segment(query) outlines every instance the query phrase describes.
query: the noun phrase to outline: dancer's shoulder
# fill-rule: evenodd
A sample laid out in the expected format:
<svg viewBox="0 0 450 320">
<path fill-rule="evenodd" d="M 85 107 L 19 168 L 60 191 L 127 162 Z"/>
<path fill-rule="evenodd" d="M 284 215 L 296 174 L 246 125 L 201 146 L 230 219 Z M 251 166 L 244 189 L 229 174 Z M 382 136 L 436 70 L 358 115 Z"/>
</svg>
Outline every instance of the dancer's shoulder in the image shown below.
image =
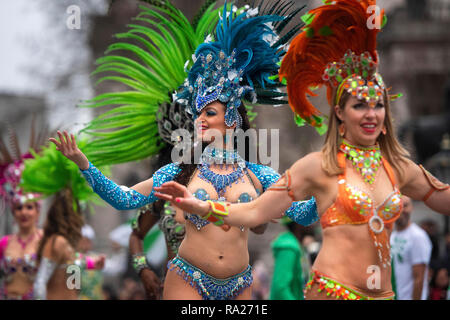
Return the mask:
<svg viewBox="0 0 450 320">
<path fill-rule="evenodd" d="M 291 170 L 294 171 L 299 170 L 311 173 L 312 174 L 316 174 L 317 172 L 315 171 L 321 171 L 322 169 L 322 152 L 312 152 L 303 157 L 298 160 L 292 165 Z"/>
<path fill-rule="evenodd" d="M 69 241 L 64 236 L 56 234 L 50 237 L 46 244 L 51 246 L 53 250 L 59 251 L 70 245 Z"/>
<path fill-rule="evenodd" d="M 254 163 L 250 162 L 246 162 L 246 165 L 249 170 L 250 170 L 259 178 L 258 176 L 265 175 L 277 175 L 279 176 L 278 172 L 269 166 Z"/>
<path fill-rule="evenodd" d="M 323 157 L 321 152 L 313 152 L 298 160 L 294 163 L 290 169 L 291 174 L 293 181 L 293 186 L 306 183 L 311 187 L 316 186 L 321 188 L 325 182 L 326 184 L 329 178 L 330 178 L 323 169 L 322 165 Z"/>
<path fill-rule="evenodd" d="M 163 183 L 171 181 L 180 173 L 181 169 L 178 163 L 171 163 L 162 167 L 156 171 L 153 175 L 153 187 L 158 187 L 162 185 Z"/>
<path fill-rule="evenodd" d="M 155 172 L 155 175 L 164 175 L 173 177 L 179 173 L 181 169 L 179 163 L 171 163 L 162 167 Z"/>
<path fill-rule="evenodd" d="M 59 261 L 68 248 L 72 248 L 71 244 L 70 243 L 67 238 L 62 235 L 58 234 L 55 234 L 48 237 L 43 246 L 42 256 L 50 259 L 54 261 Z"/>
<path fill-rule="evenodd" d="M 263 188 L 263 192 L 264 191 L 277 181 L 280 177 L 279 173 L 272 168 L 271 167 L 259 164 L 252 163 L 250 162 L 246 162 L 246 165 L 249 170 L 254 174 L 261 184 Z"/>
</svg>

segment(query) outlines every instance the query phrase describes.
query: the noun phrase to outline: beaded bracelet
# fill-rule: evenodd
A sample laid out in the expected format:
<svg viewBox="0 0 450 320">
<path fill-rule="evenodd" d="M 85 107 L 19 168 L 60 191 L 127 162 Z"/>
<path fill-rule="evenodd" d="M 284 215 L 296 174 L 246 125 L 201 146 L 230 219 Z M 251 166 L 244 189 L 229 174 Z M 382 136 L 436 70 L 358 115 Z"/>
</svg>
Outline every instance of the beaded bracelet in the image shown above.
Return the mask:
<svg viewBox="0 0 450 320">
<path fill-rule="evenodd" d="M 143 253 L 139 253 L 141 254 L 135 254 L 132 256 L 133 260 L 133 266 L 138 275 L 139 275 L 142 270 L 146 268 L 149 268 L 149 266 L 147 262 L 146 257 Z"/>
<path fill-rule="evenodd" d="M 229 212 L 227 207 L 227 203 L 223 202 L 216 202 L 209 200 L 207 200 L 207 202 L 210 206 L 210 210 L 207 215 L 203 217 L 203 219 L 208 221 L 216 225 L 216 226 L 220 226 L 224 225 L 224 217 L 228 216 Z"/>
<path fill-rule="evenodd" d="M 77 252 L 76 251 L 75 256 L 74 264 L 84 269 L 91 270 L 95 269 L 95 259 L 89 256 L 83 254 L 79 252 Z"/>
</svg>

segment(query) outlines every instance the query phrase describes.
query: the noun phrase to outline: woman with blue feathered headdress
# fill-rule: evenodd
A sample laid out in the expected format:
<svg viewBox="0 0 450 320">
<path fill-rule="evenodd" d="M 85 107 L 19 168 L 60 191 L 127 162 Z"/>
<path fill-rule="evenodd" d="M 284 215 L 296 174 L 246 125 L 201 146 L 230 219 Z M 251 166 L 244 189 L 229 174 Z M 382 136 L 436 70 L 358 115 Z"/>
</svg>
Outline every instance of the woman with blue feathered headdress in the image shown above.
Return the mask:
<svg viewBox="0 0 450 320">
<path fill-rule="evenodd" d="M 103 199 L 118 209 L 123 210 L 141 207 L 157 200 L 154 189 L 171 180 L 184 184 L 200 199 L 209 201 L 214 205 L 218 199 L 233 202 L 247 202 L 257 197 L 279 179 L 279 175 L 269 167 L 248 162 L 248 153 L 243 157 L 236 151 L 233 133 L 238 128 L 245 130 L 250 128 L 243 100 L 253 103 L 280 104 L 284 95 L 279 89 L 282 85 L 276 77 L 286 43 L 301 26 L 296 26 L 280 38 L 287 24 L 301 9 L 292 10 L 293 2 L 281 2 L 272 6 L 260 7 L 238 14 L 225 4 L 214 38 L 215 42 L 206 42 L 197 48 L 187 79 L 174 98 L 181 104 L 185 104 L 195 120 L 195 136 L 202 151 L 199 159 L 195 158 L 195 150 L 191 154 L 193 158 L 186 157 L 180 162 L 172 163 L 159 169 L 151 178 L 130 188 L 120 187 L 106 177 L 92 165 L 76 145 L 75 139 L 66 132 L 59 134 L 59 140 L 51 139 L 62 153 L 77 164 L 92 187 Z M 229 227 L 213 216 L 204 218 L 185 212 L 186 233 L 177 255 L 170 263 L 164 286 L 163 299 L 251 299 L 252 274 L 247 247 L 248 229 L 241 227 Z M 313 222 L 317 219 L 315 200 L 302 203 L 295 203 L 289 210 L 302 217 L 304 225 Z M 178 211 L 179 219 L 184 219 Z M 220 226 L 216 228 L 212 224 Z"/>
</svg>

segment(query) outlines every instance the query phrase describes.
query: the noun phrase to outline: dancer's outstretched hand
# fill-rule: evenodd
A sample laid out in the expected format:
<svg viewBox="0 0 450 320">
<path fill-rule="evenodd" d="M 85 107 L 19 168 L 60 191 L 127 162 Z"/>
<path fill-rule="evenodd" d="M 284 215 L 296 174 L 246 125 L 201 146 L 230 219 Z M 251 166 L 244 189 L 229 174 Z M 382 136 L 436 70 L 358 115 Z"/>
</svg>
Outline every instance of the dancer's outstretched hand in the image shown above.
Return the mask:
<svg viewBox="0 0 450 320">
<path fill-rule="evenodd" d="M 73 134 L 69 134 L 65 130 L 63 135 L 60 131 L 57 131 L 60 141 L 54 138 L 49 138 L 49 140 L 56 145 L 56 149 L 60 151 L 64 156 L 78 165 L 81 170 L 85 170 L 89 168 L 89 162 L 87 158 L 81 151 L 78 147 L 76 143 L 75 138 Z"/>
<path fill-rule="evenodd" d="M 172 202 L 170 203 L 177 207 L 186 212 L 203 216 L 209 212 L 210 208 L 209 204 L 194 197 L 189 191 L 186 187 L 174 181 L 170 181 L 163 184 L 159 187 L 154 188 L 155 192 L 155 196 L 163 200 Z"/>
</svg>

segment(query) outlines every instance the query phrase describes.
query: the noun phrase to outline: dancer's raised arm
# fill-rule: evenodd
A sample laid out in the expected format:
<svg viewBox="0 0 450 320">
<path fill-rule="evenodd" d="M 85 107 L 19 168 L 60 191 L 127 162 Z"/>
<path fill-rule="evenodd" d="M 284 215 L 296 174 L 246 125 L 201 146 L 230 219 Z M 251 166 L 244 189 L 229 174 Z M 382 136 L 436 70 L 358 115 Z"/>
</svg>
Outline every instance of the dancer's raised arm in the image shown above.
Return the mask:
<svg viewBox="0 0 450 320">
<path fill-rule="evenodd" d="M 100 170 L 90 163 L 86 156 L 78 147 L 74 135 L 69 135 L 65 130 L 63 134 L 58 131 L 59 141 L 54 138 L 48 139 L 54 143 L 59 151 L 66 157 L 77 165 L 92 188 L 102 199 L 118 210 L 126 210 L 139 208 L 158 199 L 154 195 L 153 187 L 158 186 L 165 182 L 172 180 L 179 171 L 177 164 L 170 164 L 160 169 L 150 178 L 131 187 L 121 186 L 104 176 Z"/>
</svg>

